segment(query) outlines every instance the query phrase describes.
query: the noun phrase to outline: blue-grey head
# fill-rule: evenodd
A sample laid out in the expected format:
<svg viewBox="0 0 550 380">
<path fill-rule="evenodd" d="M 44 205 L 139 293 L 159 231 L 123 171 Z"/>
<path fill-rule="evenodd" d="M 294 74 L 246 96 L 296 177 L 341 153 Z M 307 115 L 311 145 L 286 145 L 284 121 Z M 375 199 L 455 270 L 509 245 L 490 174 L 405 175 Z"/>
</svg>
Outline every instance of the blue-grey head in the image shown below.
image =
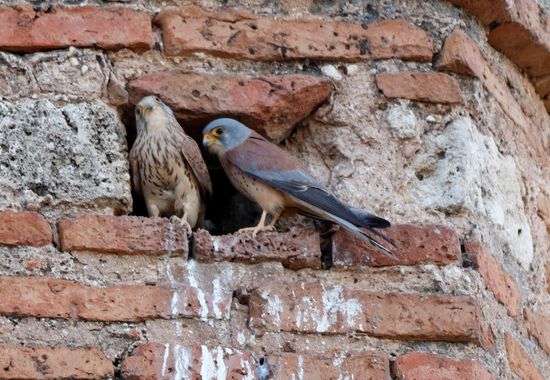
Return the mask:
<svg viewBox="0 0 550 380">
<path fill-rule="evenodd" d="M 252 131 L 243 124 L 234 119 L 226 118 L 220 118 L 209 123 L 203 130 L 203 146 L 209 150 L 210 152 L 219 156 L 243 143 L 250 135 Z"/>
</svg>

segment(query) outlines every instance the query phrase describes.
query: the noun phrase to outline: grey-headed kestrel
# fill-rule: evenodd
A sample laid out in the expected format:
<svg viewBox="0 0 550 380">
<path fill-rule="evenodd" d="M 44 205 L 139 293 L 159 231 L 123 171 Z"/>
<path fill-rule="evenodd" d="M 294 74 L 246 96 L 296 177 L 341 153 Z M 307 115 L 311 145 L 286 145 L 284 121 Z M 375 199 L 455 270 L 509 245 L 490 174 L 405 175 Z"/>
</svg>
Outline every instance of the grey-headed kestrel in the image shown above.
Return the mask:
<svg viewBox="0 0 550 380">
<path fill-rule="evenodd" d="M 392 241 L 373 228 L 387 228 L 391 224 L 384 219 L 344 204 L 322 184 L 310 174 L 298 160 L 241 123 L 233 119 L 223 118 L 212 121 L 203 130 L 203 145 L 212 153 L 216 155 L 234 187 L 250 199 L 260 205 L 263 210 L 259 224 L 255 227 L 240 230 L 252 230 L 254 237 L 259 231 L 273 230 L 276 222 L 283 212 L 294 212 L 317 219 L 330 221 L 336 223 L 354 234 L 366 239 L 392 258 L 392 252 L 368 234 L 365 230 L 381 238 L 395 247 Z M 269 225 L 265 225 L 267 214 L 271 214 L 272 218 Z"/>
<path fill-rule="evenodd" d="M 203 159 L 198 145 L 192 138 L 187 135 L 177 121 L 171 109 L 155 96 L 146 96 L 136 106 L 135 111 L 137 131 L 137 137 L 130 153 L 130 162 L 133 178 L 134 189 L 139 193 L 143 194 L 149 216 L 178 216 L 192 228 L 202 223 L 204 215 L 204 195 L 212 193 L 212 186 L 206 165 Z"/>
</svg>

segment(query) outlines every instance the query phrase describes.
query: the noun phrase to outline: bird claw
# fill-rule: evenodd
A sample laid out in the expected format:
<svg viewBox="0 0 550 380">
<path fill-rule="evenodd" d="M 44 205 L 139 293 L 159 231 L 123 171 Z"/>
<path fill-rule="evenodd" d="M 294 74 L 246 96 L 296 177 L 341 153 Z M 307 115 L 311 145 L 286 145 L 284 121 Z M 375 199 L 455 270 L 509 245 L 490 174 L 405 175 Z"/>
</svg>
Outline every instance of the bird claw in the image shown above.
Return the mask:
<svg viewBox="0 0 550 380">
<path fill-rule="evenodd" d="M 179 218 L 178 216 L 174 215 L 169 218 L 169 219 L 171 223 L 178 224 L 182 226 L 186 232 L 187 239 L 188 237 L 189 239 L 192 235 L 192 229 L 189 223 L 183 218 Z"/>
<path fill-rule="evenodd" d="M 258 232 L 271 231 L 275 230 L 273 225 L 268 225 L 266 226 L 262 226 L 250 227 L 242 228 L 237 231 L 239 233 L 246 233 L 252 231 L 252 238 L 256 238 Z"/>
</svg>

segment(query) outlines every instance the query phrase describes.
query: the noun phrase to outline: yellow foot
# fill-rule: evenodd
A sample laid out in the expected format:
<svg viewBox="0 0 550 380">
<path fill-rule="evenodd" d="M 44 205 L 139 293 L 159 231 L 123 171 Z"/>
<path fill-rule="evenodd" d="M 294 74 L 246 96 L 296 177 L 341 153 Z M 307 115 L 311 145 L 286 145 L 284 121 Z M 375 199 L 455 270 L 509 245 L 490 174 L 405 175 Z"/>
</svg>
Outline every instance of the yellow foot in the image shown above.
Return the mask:
<svg viewBox="0 0 550 380">
<path fill-rule="evenodd" d="M 242 228 L 237 231 L 239 233 L 245 233 L 251 231 L 252 231 L 252 235 L 254 239 L 255 238 L 258 232 L 268 231 L 272 231 L 274 230 L 274 226 L 272 225 L 269 225 L 265 226 L 260 226 L 252 227 Z"/>
</svg>

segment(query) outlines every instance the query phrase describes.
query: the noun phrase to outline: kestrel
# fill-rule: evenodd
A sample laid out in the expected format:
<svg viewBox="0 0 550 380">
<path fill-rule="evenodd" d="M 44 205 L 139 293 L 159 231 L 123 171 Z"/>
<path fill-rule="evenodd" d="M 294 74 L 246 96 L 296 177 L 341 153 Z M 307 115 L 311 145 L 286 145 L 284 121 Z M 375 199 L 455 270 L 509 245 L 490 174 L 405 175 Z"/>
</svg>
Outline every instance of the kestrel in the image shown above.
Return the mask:
<svg viewBox="0 0 550 380">
<path fill-rule="evenodd" d="M 255 227 L 240 230 L 252 230 L 254 237 L 259 231 L 273 230 L 276 222 L 283 212 L 294 212 L 317 219 L 330 221 L 336 223 L 354 234 L 366 239 L 389 256 L 393 257 L 391 251 L 385 247 L 363 230 L 364 229 L 384 240 L 395 247 L 392 241 L 374 229 L 390 227 L 390 223 L 384 219 L 344 204 L 322 184 L 310 174 L 298 160 L 241 123 L 233 119 L 223 118 L 211 122 L 203 130 L 203 145 L 212 153 L 216 155 L 234 187 L 250 199 L 260 205 L 263 211 L 259 224 Z M 272 217 L 270 224 L 265 226 L 266 218 L 269 213 Z"/>
<path fill-rule="evenodd" d="M 146 96 L 136 106 L 135 111 L 137 131 L 137 137 L 130 153 L 130 162 L 133 178 L 134 189 L 139 193 L 143 194 L 149 216 L 176 216 L 187 222 L 192 229 L 201 223 L 204 216 L 204 196 L 212 192 L 212 186 L 206 165 L 203 159 L 198 145 L 192 138 L 187 135 L 177 121 L 171 109 L 155 96 Z"/>
</svg>

